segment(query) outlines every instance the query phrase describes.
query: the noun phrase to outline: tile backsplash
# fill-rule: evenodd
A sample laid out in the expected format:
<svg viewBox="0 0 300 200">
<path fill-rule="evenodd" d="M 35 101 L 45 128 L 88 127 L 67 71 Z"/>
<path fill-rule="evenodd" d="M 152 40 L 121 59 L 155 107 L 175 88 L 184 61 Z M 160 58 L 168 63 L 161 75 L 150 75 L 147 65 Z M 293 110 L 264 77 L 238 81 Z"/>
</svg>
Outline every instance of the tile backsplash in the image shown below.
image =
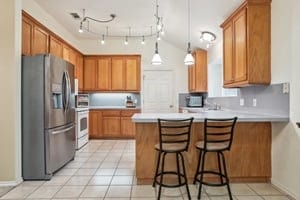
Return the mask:
<svg viewBox="0 0 300 200">
<path fill-rule="evenodd" d="M 221 107 L 235 110 L 246 111 L 250 111 L 263 114 L 264 113 L 278 115 L 289 116 L 289 93 L 283 93 L 284 84 L 289 84 L 287 83 L 282 83 L 280 84 L 274 84 L 266 86 L 251 86 L 243 88 L 238 89 L 238 95 L 235 97 L 219 97 L 207 98 L 207 102 L 210 104 L 216 103 L 221 105 Z M 239 103 L 242 98 L 244 102 L 244 104 L 242 107 Z M 253 99 L 256 99 L 256 107 L 253 103 Z"/>
<path fill-rule="evenodd" d="M 127 96 L 131 96 L 133 100 L 136 99 L 137 101 L 136 105 L 138 108 L 141 104 L 140 103 L 140 94 L 134 93 L 91 93 L 89 96 L 90 106 L 123 106 L 125 105 L 125 101 Z"/>
</svg>

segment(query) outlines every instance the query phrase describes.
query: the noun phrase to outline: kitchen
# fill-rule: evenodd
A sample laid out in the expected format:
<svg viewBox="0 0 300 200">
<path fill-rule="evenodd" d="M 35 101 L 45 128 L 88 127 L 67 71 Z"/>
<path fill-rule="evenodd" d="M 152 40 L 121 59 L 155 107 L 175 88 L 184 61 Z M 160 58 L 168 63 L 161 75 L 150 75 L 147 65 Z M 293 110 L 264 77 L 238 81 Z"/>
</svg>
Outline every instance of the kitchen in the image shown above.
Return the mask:
<svg viewBox="0 0 300 200">
<path fill-rule="evenodd" d="M 271 44 L 272 52 L 271 60 L 272 72 L 272 83 L 277 83 L 290 82 L 290 123 L 272 123 L 272 130 L 273 134 L 272 141 L 272 182 L 281 189 L 286 191 L 297 199 L 299 196 L 299 181 L 298 176 L 299 162 L 295 159 L 299 150 L 299 131 L 295 124 L 299 119 L 299 108 L 297 104 L 299 97 L 297 93 L 299 85 L 297 81 L 298 67 L 299 61 L 296 53 L 299 47 L 297 46 L 299 29 L 296 22 L 299 17 L 297 12 L 298 2 L 294 1 L 272 1 L 272 40 Z M 20 177 L 20 140 L 20 99 L 19 95 L 20 87 L 20 60 L 16 59 L 20 54 L 20 46 L 13 48 L 20 37 L 20 28 L 18 24 L 20 20 L 14 20 L 14 16 L 20 19 L 20 10 L 22 6 L 17 2 L 9 2 L 4 6 L 0 8 L 2 13 L 12 18 L 2 18 L 1 21 L 5 40 L 0 43 L 5 44 L 5 48 L 1 48 L 1 66 L 11 66 L 9 67 L 1 68 L 1 80 L 8 84 L 2 84 L 1 89 L 5 105 L 3 113 L 6 113 L 6 117 L 1 119 L 1 173 L 5 173 L 0 178 L 5 182 L 13 181 L 18 181 Z M 187 74 L 186 69 L 183 68 L 182 61 L 184 57 L 185 51 L 175 48 L 167 42 L 161 41 L 159 45 L 161 56 L 165 63 L 161 68 L 166 69 L 176 66 L 176 72 L 175 93 L 186 93 L 187 89 L 187 76 L 178 76 L 181 74 Z M 83 48 L 86 54 L 91 54 L 95 53 L 104 54 L 113 54 L 117 53 L 128 54 L 137 50 L 142 53 L 142 65 L 151 70 L 151 66 L 150 61 L 154 51 L 154 42 L 148 42 L 144 48 L 138 45 L 125 47 L 117 41 L 113 41 L 113 45 L 109 47 L 99 47 L 99 44 L 91 41 L 86 41 Z M 27 10 L 44 24 L 49 24 L 50 28 L 57 26 L 51 17 L 47 17 L 47 13 L 39 12 L 39 6 L 33 3 Z M 72 36 L 61 28 L 62 35 L 70 36 L 73 46 L 80 46 L 79 41 L 72 40 Z M 180 105 L 175 100 L 174 106 Z"/>
</svg>

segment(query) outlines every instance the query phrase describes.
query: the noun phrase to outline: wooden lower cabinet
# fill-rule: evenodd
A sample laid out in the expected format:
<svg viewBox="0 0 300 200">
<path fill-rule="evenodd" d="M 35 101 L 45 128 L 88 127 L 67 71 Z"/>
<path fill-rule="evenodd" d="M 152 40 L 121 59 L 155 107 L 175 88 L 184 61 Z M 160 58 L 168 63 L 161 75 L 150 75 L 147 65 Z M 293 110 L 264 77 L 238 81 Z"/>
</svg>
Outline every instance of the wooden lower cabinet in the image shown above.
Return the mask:
<svg viewBox="0 0 300 200">
<path fill-rule="evenodd" d="M 132 122 L 131 117 L 121 117 L 121 130 L 122 136 L 130 138 L 134 138 L 135 136 L 135 123 Z"/>
<path fill-rule="evenodd" d="M 135 123 L 132 122 L 131 118 L 135 113 L 139 113 L 141 111 L 138 109 L 129 109 L 131 110 L 123 109 L 116 109 L 112 110 L 102 109 L 97 109 L 95 110 L 91 110 L 89 114 L 89 138 L 94 139 L 100 139 L 104 138 L 108 139 L 119 138 L 135 138 Z"/>
<path fill-rule="evenodd" d="M 102 134 L 102 112 L 98 110 L 91 110 L 89 113 L 89 138 L 91 139 L 100 138 L 102 137 L 101 132 Z"/>
</svg>

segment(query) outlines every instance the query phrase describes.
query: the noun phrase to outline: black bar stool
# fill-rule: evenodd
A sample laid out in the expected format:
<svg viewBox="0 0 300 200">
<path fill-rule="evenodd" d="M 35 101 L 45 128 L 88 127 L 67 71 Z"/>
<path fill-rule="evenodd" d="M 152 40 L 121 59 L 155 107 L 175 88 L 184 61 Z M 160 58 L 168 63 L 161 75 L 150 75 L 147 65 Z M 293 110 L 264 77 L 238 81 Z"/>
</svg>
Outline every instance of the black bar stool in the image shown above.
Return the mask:
<svg viewBox="0 0 300 200">
<path fill-rule="evenodd" d="M 188 198 L 191 199 L 190 193 L 189 191 L 188 184 L 184 162 L 184 158 L 182 152 L 187 151 L 189 146 L 190 140 L 190 134 L 193 118 L 187 118 L 189 119 L 176 120 L 172 120 L 158 119 L 159 137 L 159 143 L 155 145 L 155 150 L 159 152 L 158 157 L 156 170 L 153 182 L 153 188 L 157 184 L 159 185 L 158 198 L 156 199 L 160 199 L 161 193 L 161 188 L 164 187 L 171 187 L 171 188 L 183 186 L 185 185 L 187 190 Z M 176 154 L 176 163 L 177 171 L 165 171 L 164 167 L 165 163 L 165 159 L 167 154 Z M 174 175 L 178 180 L 178 184 L 166 184 L 162 181 L 164 181 L 164 175 Z M 181 168 L 180 165 L 179 160 L 181 160 Z M 160 167 L 161 161 L 162 163 Z"/>
<path fill-rule="evenodd" d="M 204 119 L 204 140 L 196 143 L 196 148 L 200 151 L 199 156 L 196 172 L 194 178 L 194 183 L 199 182 L 198 200 L 201 196 L 202 184 L 210 186 L 227 186 L 228 193 L 231 200 L 232 200 L 232 196 L 230 188 L 229 181 L 226 168 L 225 158 L 223 152 L 230 150 L 233 138 L 234 130 L 235 125 L 237 120 L 237 116 L 233 118 L 221 119 Z M 211 152 L 216 153 L 218 161 L 218 171 L 205 170 L 205 159 L 207 152 Z M 203 180 L 204 175 L 208 175 L 207 174 L 219 176 L 218 177 L 220 181 L 219 183 L 207 182 Z M 222 163 L 220 162 L 222 158 Z"/>
</svg>

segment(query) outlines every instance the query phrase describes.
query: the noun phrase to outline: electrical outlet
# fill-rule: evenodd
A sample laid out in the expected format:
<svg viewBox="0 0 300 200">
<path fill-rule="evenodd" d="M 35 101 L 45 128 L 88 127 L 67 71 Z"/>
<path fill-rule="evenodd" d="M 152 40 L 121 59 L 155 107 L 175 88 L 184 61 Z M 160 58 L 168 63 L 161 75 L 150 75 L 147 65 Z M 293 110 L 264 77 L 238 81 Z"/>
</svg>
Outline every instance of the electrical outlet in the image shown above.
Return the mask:
<svg viewBox="0 0 300 200">
<path fill-rule="evenodd" d="M 253 100 L 253 107 L 256 107 L 257 105 L 257 99 L 255 97 Z"/>
<path fill-rule="evenodd" d="M 244 99 L 242 97 L 240 100 L 240 106 L 244 106 Z"/>
<path fill-rule="evenodd" d="M 283 94 L 288 94 L 289 92 L 289 83 L 283 83 Z"/>
</svg>

